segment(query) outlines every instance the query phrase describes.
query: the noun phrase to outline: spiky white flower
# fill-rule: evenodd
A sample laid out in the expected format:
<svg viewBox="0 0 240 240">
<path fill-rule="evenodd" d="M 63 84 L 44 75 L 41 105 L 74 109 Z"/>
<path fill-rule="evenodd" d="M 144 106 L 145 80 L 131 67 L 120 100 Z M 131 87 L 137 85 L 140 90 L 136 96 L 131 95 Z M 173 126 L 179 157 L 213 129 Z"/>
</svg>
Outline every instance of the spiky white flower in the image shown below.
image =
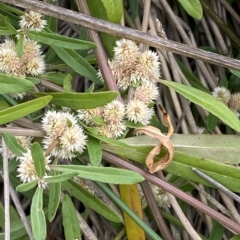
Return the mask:
<svg viewBox="0 0 240 240">
<path fill-rule="evenodd" d="M 136 123 L 141 123 L 144 125 L 150 124 L 149 123 L 154 113 L 153 108 L 148 108 L 148 106 L 144 103 L 142 101 L 135 99 L 131 99 L 126 106 L 126 116 L 128 120 L 133 122 Z"/>
<path fill-rule="evenodd" d="M 79 153 L 82 153 L 86 146 L 86 141 L 87 137 L 84 135 L 83 130 L 81 127 L 76 124 L 70 127 L 67 127 L 63 133 L 59 138 L 59 144 L 54 148 L 50 154 L 53 156 L 71 160 L 74 157 Z M 54 138 L 50 137 L 46 137 L 43 139 L 44 149 L 46 149 L 51 145 L 54 140 Z"/>
<path fill-rule="evenodd" d="M 159 91 L 158 88 L 155 83 L 148 81 L 147 82 L 143 82 L 139 87 L 137 87 L 134 93 L 134 99 L 140 100 L 141 101 L 145 103 L 145 104 L 149 104 L 150 103 L 154 100 L 156 100 L 159 95 Z"/>
<path fill-rule="evenodd" d="M 26 28 L 26 29 L 38 31 L 42 31 L 45 26 L 46 24 L 47 26 L 47 21 L 42 19 L 42 14 L 32 11 L 28 12 L 30 13 L 26 13 L 20 17 L 22 19 L 19 22 L 19 24 L 22 29 Z"/>
<path fill-rule="evenodd" d="M 213 90 L 212 94 L 215 98 L 222 102 L 226 105 L 227 105 L 230 99 L 231 95 L 229 91 L 229 90 L 224 87 L 217 87 Z"/>
<path fill-rule="evenodd" d="M 102 107 L 96 107 L 98 108 L 90 109 L 85 109 L 77 110 L 78 114 L 77 117 L 81 120 L 85 122 L 88 126 L 94 126 L 96 125 L 94 121 L 93 122 L 94 117 L 102 117 Z"/>
<path fill-rule="evenodd" d="M 41 45 L 36 41 L 26 38 L 25 40 L 24 38 L 23 48 L 23 52 L 24 58 L 31 59 L 33 57 L 40 56 L 42 54 L 41 49 Z"/>
<path fill-rule="evenodd" d="M 152 189 L 153 194 L 158 206 L 161 208 L 165 209 L 170 207 L 170 202 L 166 193 L 166 191 L 160 188 L 155 185 L 150 183 L 151 191 Z M 137 185 L 138 187 L 139 194 L 142 201 L 142 204 L 146 204 L 146 200 L 143 193 L 141 188 L 140 185 Z"/>
<path fill-rule="evenodd" d="M 13 93 L 9 95 L 11 96 L 11 97 L 16 100 L 21 100 L 28 94 L 26 93 Z"/>
<path fill-rule="evenodd" d="M 234 93 L 236 94 L 231 94 L 228 103 L 229 108 L 234 112 L 235 112 L 235 115 L 239 110 L 240 112 L 240 93 Z"/>
<path fill-rule="evenodd" d="M 121 40 L 116 41 L 116 47 L 114 47 L 114 58 L 116 62 L 123 66 L 126 66 L 133 63 L 138 57 L 140 54 L 139 49 L 136 43 L 130 40 L 125 39 L 121 39 Z"/>
<path fill-rule="evenodd" d="M 30 150 L 28 149 L 26 153 L 23 154 L 23 156 L 18 158 L 20 161 L 20 163 L 17 169 L 17 171 L 19 174 L 17 175 L 23 183 L 31 182 L 35 180 L 39 181 L 38 182 L 38 186 L 44 188 L 46 188 L 47 184 L 44 179 L 44 176 L 43 178 L 39 178 L 36 172 L 36 171 Z M 50 171 L 50 169 L 48 165 L 50 162 L 49 157 L 46 157 L 45 160 L 45 165 L 46 171 Z M 45 176 L 47 176 L 47 173 L 45 173 Z"/>
<path fill-rule="evenodd" d="M 113 100 L 113 101 L 103 106 L 103 111 L 102 116 L 105 122 L 110 123 L 117 123 L 122 121 L 125 114 L 125 108 L 124 104 L 117 100 Z"/>
<path fill-rule="evenodd" d="M 30 59 L 28 59 L 28 62 L 26 64 L 26 73 L 32 75 L 32 76 L 36 76 L 44 73 L 45 71 L 45 62 L 43 56 L 36 56 Z"/>
<path fill-rule="evenodd" d="M 110 123 L 104 126 L 101 126 L 99 129 L 99 135 L 105 136 L 109 138 L 117 138 L 121 136 L 124 132 L 126 130 L 126 126 L 121 122 L 118 122 L 114 123 Z"/>
</svg>

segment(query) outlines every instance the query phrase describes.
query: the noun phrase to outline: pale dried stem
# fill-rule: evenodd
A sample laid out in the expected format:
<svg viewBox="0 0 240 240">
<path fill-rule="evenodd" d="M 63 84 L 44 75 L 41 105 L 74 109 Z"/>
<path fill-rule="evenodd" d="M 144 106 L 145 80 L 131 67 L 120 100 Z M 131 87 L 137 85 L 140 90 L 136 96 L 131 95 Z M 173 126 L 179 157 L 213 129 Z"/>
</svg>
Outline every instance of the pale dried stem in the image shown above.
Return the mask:
<svg viewBox="0 0 240 240">
<path fill-rule="evenodd" d="M 161 4 L 165 10 L 171 20 L 172 21 L 179 32 L 185 43 L 191 46 L 193 46 L 195 47 L 189 39 L 183 28 L 180 23 L 178 19 L 175 15 L 171 8 L 168 4 L 166 0 L 162 0 L 161 3 Z M 204 77 L 210 81 L 208 78 L 208 76 L 207 72 L 206 67 L 202 61 L 196 60 L 196 64 L 201 70 L 204 76 Z"/>
<path fill-rule="evenodd" d="M 150 13 L 151 4 L 151 0 L 142 0 L 143 6 L 144 6 L 143 11 L 142 29 L 141 30 L 146 33 L 148 29 L 148 25 Z M 145 47 L 144 46 L 143 44 L 139 44 L 140 51 L 143 51 Z"/>
<path fill-rule="evenodd" d="M 234 205 L 232 198 L 230 198 L 227 194 L 220 190 L 218 190 L 219 193 L 225 204 L 231 215 L 235 222 L 236 221 L 239 225 L 240 223 L 240 216 L 238 211 Z"/>
<path fill-rule="evenodd" d="M 10 195 L 13 201 L 19 215 L 25 228 L 27 233 L 30 240 L 34 240 L 34 239 L 31 227 L 29 223 L 23 208 L 21 202 L 20 202 L 16 193 L 10 181 L 9 183 L 9 187 Z"/>
<path fill-rule="evenodd" d="M 204 214 L 206 225 L 209 232 L 213 231 L 212 230 L 212 228 L 213 226 L 211 217 L 207 216 L 209 215 Z M 201 202 L 207 205 L 208 205 L 207 199 L 204 195 L 200 194 L 200 198 Z M 200 184 L 200 186 L 203 190 L 205 188 Z"/>
<path fill-rule="evenodd" d="M 167 192 L 166 193 L 167 195 L 171 205 L 178 217 L 182 223 L 185 229 L 191 237 L 194 240 L 201 240 L 201 238 L 194 229 L 184 214 L 175 197 L 171 194 Z M 165 180 L 163 173 L 160 171 L 156 173 L 160 179 Z"/>
<path fill-rule="evenodd" d="M 46 150 L 45 153 L 46 158 L 58 144 L 59 143 L 59 139 L 57 137 Z"/>
<path fill-rule="evenodd" d="M 2 138 L 2 147 L 3 165 L 3 172 L 4 190 L 4 226 L 5 236 L 5 240 L 10 240 L 10 223 L 11 225 L 10 218 L 10 204 L 9 185 L 9 178 L 8 159 L 8 154 L 7 147 L 5 143 L 3 136 Z"/>
<path fill-rule="evenodd" d="M 205 17 L 203 16 L 201 20 L 201 23 L 204 30 L 205 35 L 208 41 L 210 47 L 213 47 L 211 48 L 216 49 L 215 43 L 214 42 L 210 31 L 209 30 L 209 26 L 207 24 Z"/>
<path fill-rule="evenodd" d="M 233 17 L 238 23 L 239 25 L 240 23 L 240 16 L 238 14 L 226 0 L 219 0 L 221 3 L 226 9 L 230 14 L 232 18 Z"/>
<path fill-rule="evenodd" d="M 24 127 L 33 129 L 38 130 L 42 130 L 42 125 L 38 123 L 35 123 L 30 120 L 26 118 L 20 118 L 22 119 L 18 119 L 13 122 L 19 125 Z"/>
<path fill-rule="evenodd" d="M 227 208 L 226 208 L 221 204 L 213 197 L 204 190 L 204 189 L 193 182 L 189 181 L 190 184 L 194 186 L 194 188 L 195 188 L 199 191 L 200 195 L 206 196 L 204 197 L 210 202 L 224 214 L 227 216 L 230 216 L 230 213 Z"/>
<path fill-rule="evenodd" d="M 170 80 L 171 78 L 171 76 L 165 60 L 164 55 L 167 58 L 166 52 L 163 50 L 157 49 L 158 54 L 160 59 L 162 70 L 166 79 Z M 174 104 L 177 117 L 180 118 L 182 115 L 181 105 L 180 105 L 178 97 L 175 91 L 170 88 L 169 91 Z M 157 35 L 156 27 L 154 22 L 151 16 L 150 15 L 149 22 L 150 28 L 153 35 Z M 188 128 L 185 119 L 181 122 L 182 132 L 186 134 L 188 133 Z"/>
<path fill-rule="evenodd" d="M 9 128 L 0 128 L 0 134 L 4 132 L 8 132 L 11 133 L 16 136 L 25 136 L 40 137 L 44 137 L 44 133 L 43 131 L 27 129 L 25 128 L 13 128 L 7 127 Z"/>
<path fill-rule="evenodd" d="M 49 89 L 59 92 L 64 92 L 64 89 L 61 87 L 55 84 L 50 82 L 43 79 L 41 79 L 41 85 L 48 88 Z"/>
</svg>

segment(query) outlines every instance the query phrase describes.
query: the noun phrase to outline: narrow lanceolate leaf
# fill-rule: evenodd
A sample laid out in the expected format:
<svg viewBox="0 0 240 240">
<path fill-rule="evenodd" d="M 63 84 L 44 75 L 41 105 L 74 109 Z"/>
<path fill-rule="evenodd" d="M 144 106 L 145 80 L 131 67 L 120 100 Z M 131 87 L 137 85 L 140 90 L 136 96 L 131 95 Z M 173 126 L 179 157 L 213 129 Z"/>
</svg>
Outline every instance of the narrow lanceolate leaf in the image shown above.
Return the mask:
<svg viewBox="0 0 240 240">
<path fill-rule="evenodd" d="M 199 0 L 178 0 L 187 13 L 194 18 L 198 20 L 200 20 L 202 17 L 203 13 L 201 3 L 200 4 Z"/>
<path fill-rule="evenodd" d="M 38 183 L 38 181 L 37 180 L 30 182 L 21 184 L 17 186 L 16 190 L 19 192 L 25 192 L 30 190 L 34 188 Z"/>
<path fill-rule="evenodd" d="M 92 180 L 97 181 L 116 184 L 132 184 L 140 182 L 144 180 L 144 177 L 137 173 L 129 170 L 120 169 L 109 167 L 95 167 L 89 166 L 69 165 L 51 165 L 50 168 L 62 172 L 67 172 L 78 173 L 79 177 L 80 177 Z"/>
<path fill-rule="evenodd" d="M 107 219 L 113 222 L 120 223 L 122 220 L 120 214 L 117 213 L 101 200 L 87 190 L 85 189 L 79 184 L 71 180 L 64 182 L 62 182 L 62 187 L 71 195 L 83 203 L 85 206 L 90 208 L 98 213 Z"/>
<path fill-rule="evenodd" d="M 43 189 L 41 188 L 37 188 L 32 200 L 31 209 L 31 222 L 33 234 L 35 240 L 45 240 L 46 238 L 47 233 L 46 226 L 46 222 L 44 213 L 43 208 Z"/>
<path fill-rule="evenodd" d="M 64 85 L 63 83 L 64 92 L 72 92 L 72 76 L 69 74 L 68 73 L 64 79 Z"/>
<path fill-rule="evenodd" d="M 39 178 L 42 178 L 44 176 L 45 172 L 45 158 L 44 153 L 41 146 L 38 142 L 35 142 L 31 147 L 31 153 L 33 160 L 36 172 Z"/>
<path fill-rule="evenodd" d="M 27 92 L 28 91 L 33 89 L 34 85 L 29 81 L 19 77 L 16 77 L 1 73 L 0 74 L 0 94 L 17 93 Z M 1 113 L 0 115 L 1 117 Z"/>
<path fill-rule="evenodd" d="M 50 223 L 53 219 L 54 219 L 58 209 L 60 203 L 61 189 L 61 183 L 59 182 L 55 182 L 57 183 L 52 183 L 48 184 L 49 189 L 49 193 L 48 210 L 48 219 Z M 56 177 L 58 176 L 58 172 L 54 171 L 51 171 L 51 175 L 54 175 L 52 176 Z"/>
<path fill-rule="evenodd" d="M 237 131 L 240 131 L 240 122 L 239 120 L 233 112 L 224 104 L 209 94 L 206 93 L 192 87 L 177 83 L 164 80 L 159 81 L 165 85 L 173 89 L 180 94 L 192 102 L 202 107 L 216 116 L 232 128 Z"/>
<path fill-rule="evenodd" d="M 24 35 L 20 35 L 20 39 L 19 37 L 17 44 L 17 49 L 18 57 L 21 58 L 23 54 L 23 49 Z"/>
<path fill-rule="evenodd" d="M 12 152 L 16 155 L 19 156 L 23 156 L 23 153 L 27 151 L 21 146 L 23 145 L 20 145 L 15 136 L 10 133 L 6 132 L 3 132 L 2 135 L 7 146 L 11 151 Z"/>
<path fill-rule="evenodd" d="M 23 103 L 0 111 L 0 124 L 4 124 L 21 118 L 29 114 L 37 111 L 43 108 L 51 101 L 52 97 L 50 96 L 46 96 L 40 98 Z"/>
<path fill-rule="evenodd" d="M 102 158 L 102 150 L 101 145 L 99 140 L 90 136 L 88 136 L 87 147 L 91 164 L 94 166 L 98 166 L 101 162 Z"/>
<path fill-rule="evenodd" d="M 73 177 L 79 175 L 76 173 L 70 173 L 66 172 L 68 173 L 58 174 L 54 176 L 45 177 L 45 181 L 49 183 L 57 183 L 61 182 L 66 181 L 73 178 Z"/>
<path fill-rule="evenodd" d="M 69 196 L 67 195 L 65 195 L 62 204 L 62 217 L 64 229 L 65 239 L 76 239 L 80 240 L 81 238 L 81 234 L 79 226 L 79 222 L 77 217 L 76 210 Z"/>
<path fill-rule="evenodd" d="M 97 71 L 81 56 L 76 52 L 74 50 L 68 49 L 64 49 L 56 47 L 52 47 L 59 57 L 61 59 L 71 68 L 77 73 L 89 79 L 98 84 L 102 85 L 103 83 L 98 79 L 97 75 Z"/>
<path fill-rule="evenodd" d="M 34 31 L 29 31 L 28 33 L 27 31 L 27 36 L 31 39 L 42 43 L 51 46 L 53 46 L 67 49 L 71 49 L 82 50 L 87 49 L 96 48 L 96 44 L 92 42 L 80 40 L 75 38 L 72 38 L 54 33 L 50 33 Z"/>
<path fill-rule="evenodd" d="M 126 205 L 130 208 L 142 219 L 142 206 L 137 187 L 137 185 L 119 185 L 120 193 L 121 198 Z M 128 239 L 131 240 L 143 240 L 145 239 L 145 235 L 143 230 L 124 212 L 123 213 L 125 221 L 125 226 L 127 234 Z"/>
<path fill-rule="evenodd" d="M 56 92 L 50 93 L 32 93 L 33 96 L 38 97 L 51 95 L 52 97 L 51 103 L 60 106 L 68 107 L 74 110 L 81 109 L 90 109 L 105 105 L 107 103 L 113 100 L 117 97 L 117 93 L 115 92 L 107 91 L 109 92 L 88 93 L 63 93 L 59 92 L 55 93 Z"/>
</svg>

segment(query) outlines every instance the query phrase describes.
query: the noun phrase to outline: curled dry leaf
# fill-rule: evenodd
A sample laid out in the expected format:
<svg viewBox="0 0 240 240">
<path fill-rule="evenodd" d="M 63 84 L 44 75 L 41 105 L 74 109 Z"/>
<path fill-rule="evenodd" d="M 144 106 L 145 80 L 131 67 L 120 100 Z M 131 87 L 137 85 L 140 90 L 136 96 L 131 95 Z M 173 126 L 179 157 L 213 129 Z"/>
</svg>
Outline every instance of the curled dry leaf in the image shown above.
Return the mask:
<svg viewBox="0 0 240 240">
<path fill-rule="evenodd" d="M 170 163 L 173 157 L 174 153 L 174 148 L 172 143 L 170 139 L 169 138 L 173 133 L 173 129 L 169 116 L 165 110 L 166 109 L 162 108 L 160 105 L 158 106 L 163 113 L 163 119 L 165 123 L 168 127 L 168 132 L 167 136 L 162 133 L 159 129 L 152 126 L 148 126 L 139 128 L 136 129 L 136 132 L 145 134 L 149 136 L 158 140 L 159 140 L 159 142 L 152 150 L 147 156 L 145 163 L 150 173 L 153 173 L 163 169 L 167 167 Z M 159 154 L 160 154 L 161 150 L 164 146 L 167 150 L 167 153 L 157 161 L 154 162 L 154 157 Z"/>
</svg>

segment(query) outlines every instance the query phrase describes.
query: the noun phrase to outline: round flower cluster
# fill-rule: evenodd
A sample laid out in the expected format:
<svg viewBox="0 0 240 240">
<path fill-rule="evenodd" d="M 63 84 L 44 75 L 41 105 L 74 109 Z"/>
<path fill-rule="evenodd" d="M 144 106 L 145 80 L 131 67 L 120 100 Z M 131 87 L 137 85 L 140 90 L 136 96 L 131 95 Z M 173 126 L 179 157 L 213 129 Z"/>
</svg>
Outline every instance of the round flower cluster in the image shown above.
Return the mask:
<svg viewBox="0 0 240 240">
<path fill-rule="evenodd" d="M 124 104 L 117 100 L 115 100 L 107 104 L 102 107 L 99 107 L 94 109 L 90 109 L 78 110 L 78 118 L 83 121 L 83 122 L 89 126 L 96 126 L 100 125 L 99 130 L 99 135 L 105 136 L 111 138 L 117 138 L 121 136 L 124 132 L 126 129 L 126 127 L 123 122 L 124 117 L 125 113 L 125 109 Z M 98 119 L 102 119 L 101 124 L 99 123 Z"/>
<path fill-rule="evenodd" d="M 19 167 L 18 165 L 17 171 L 19 174 L 17 175 L 23 183 L 31 182 L 37 180 L 38 182 L 38 186 L 44 188 L 48 187 L 47 186 L 47 182 L 45 181 L 45 177 L 48 176 L 47 172 L 45 172 L 45 176 L 43 178 L 39 178 L 39 177 L 36 172 L 35 166 L 32 158 L 31 151 L 28 149 L 26 153 L 24 153 L 22 157 L 18 157 L 18 159 L 20 162 Z M 46 171 L 50 171 L 49 165 L 48 164 L 50 163 L 49 156 L 45 158 L 45 167 Z"/>
<path fill-rule="evenodd" d="M 37 42 L 29 39 L 24 34 L 23 47 L 23 51 L 22 56 L 19 56 L 15 42 L 11 39 L 6 39 L 0 46 L 0 72 L 10 75 L 24 78 L 28 75 L 36 76 L 45 73 L 45 64 L 44 57 L 40 49 L 41 47 Z M 19 23 L 21 28 L 17 31 L 21 34 L 17 34 L 17 39 L 28 30 L 41 31 L 46 24 L 46 20 L 41 19 L 42 15 L 36 12 L 30 11 L 30 13 L 25 13 L 21 18 Z M 13 94 L 12 97 L 16 99 L 22 99 L 25 94 Z"/>
<path fill-rule="evenodd" d="M 48 111 L 45 115 L 42 120 L 42 127 L 46 134 L 43 140 L 44 149 L 49 149 L 56 141 L 56 145 L 50 153 L 53 156 L 61 158 L 71 159 L 77 155 L 78 153 L 82 153 L 85 148 L 86 144 L 86 138 L 87 138 L 84 134 L 82 127 L 77 124 L 77 118 L 68 112 L 64 112 Z"/>
<path fill-rule="evenodd" d="M 134 89 L 133 94 L 133 98 L 125 103 L 125 119 L 132 122 L 136 123 L 140 123 L 144 125 L 148 125 L 154 113 L 153 108 L 150 108 L 149 105 L 151 103 L 159 97 L 159 91 L 156 82 L 160 75 L 160 63 L 157 54 L 151 51 L 140 52 L 139 48 L 136 43 L 130 40 L 123 39 L 116 42 L 116 46 L 114 49 L 114 57 L 110 62 L 109 60 L 109 65 L 116 80 L 117 85 L 120 91 L 126 91 L 131 87 Z M 98 76 L 103 80 L 100 71 Z M 106 125 L 105 129 L 109 127 Z"/>
<path fill-rule="evenodd" d="M 240 93 L 231 94 L 229 90 L 224 87 L 217 87 L 213 90 L 212 94 L 214 97 L 222 102 L 226 105 L 235 113 L 237 117 L 240 117 Z"/>
</svg>

